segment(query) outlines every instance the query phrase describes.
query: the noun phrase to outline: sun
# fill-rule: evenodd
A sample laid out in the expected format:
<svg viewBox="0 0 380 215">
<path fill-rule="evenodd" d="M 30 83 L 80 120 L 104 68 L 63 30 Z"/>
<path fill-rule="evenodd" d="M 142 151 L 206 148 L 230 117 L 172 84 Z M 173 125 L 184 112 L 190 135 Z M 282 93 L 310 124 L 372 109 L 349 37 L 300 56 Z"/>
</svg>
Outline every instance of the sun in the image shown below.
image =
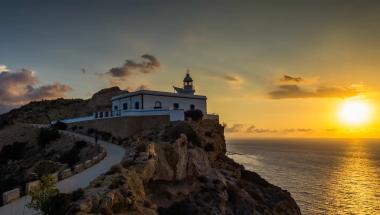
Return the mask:
<svg viewBox="0 0 380 215">
<path fill-rule="evenodd" d="M 348 125 L 361 125 L 365 124 L 369 122 L 371 118 L 372 109 L 370 104 L 364 101 L 358 100 L 351 100 L 343 103 L 338 113 L 341 122 Z"/>
</svg>

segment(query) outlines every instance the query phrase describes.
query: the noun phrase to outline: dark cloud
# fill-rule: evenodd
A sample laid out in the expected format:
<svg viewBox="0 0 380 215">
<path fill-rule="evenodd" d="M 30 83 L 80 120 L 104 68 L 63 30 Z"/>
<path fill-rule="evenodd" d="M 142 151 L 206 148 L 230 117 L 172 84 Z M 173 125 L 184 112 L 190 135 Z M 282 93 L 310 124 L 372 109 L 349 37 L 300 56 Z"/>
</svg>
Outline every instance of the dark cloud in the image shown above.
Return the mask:
<svg viewBox="0 0 380 215">
<path fill-rule="evenodd" d="M 270 97 L 273 99 L 278 99 L 301 98 L 346 98 L 356 96 L 360 94 L 361 92 L 356 89 L 352 88 L 344 87 L 320 87 L 313 91 L 306 90 L 301 88 L 297 85 L 279 85 L 276 90 L 269 92 Z"/>
<path fill-rule="evenodd" d="M 224 79 L 228 81 L 235 82 L 239 82 L 240 80 L 238 77 L 230 75 L 224 75 L 223 78 Z"/>
<path fill-rule="evenodd" d="M 284 129 L 283 132 L 288 133 L 293 133 L 297 132 L 302 133 L 309 133 L 314 131 L 313 129 L 307 128 L 296 128 L 298 129 L 294 128 L 289 128 L 291 129 Z"/>
<path fill-rule="evenodd" d="M 258 128 L 254 128 L 256 129 L 252 129 L 251 132 L 252 133 L 277 133 L 278 131 L 274 129 Z"/>
<path fill-rule="evenodd" d="M 135 88 L 129 87 L 126 88 L 127 91 L 132 92 L 142 90 L 148 90 L 150 89 L 149 85 L 143 84 L 139 85 L 139 86 Z"/>
<path fill-rule="evenodd" d="M 233 124 L 230 128 L 229 126 L 225 124 L 224 127 L 225 127 L 224 129 L 226 133 L 234 133 L 241 132 L 243 130 L 244 126 L 243 124 Z"/>
<path fill-rule="evenodd" d="M 111 77 L 120 78 L 125 78 L 129 76 L 133 73 L 135 72 L 142 73 L 150 73 L 155 71 L 160 67 L 160 63 L 154 55 L 145 54 L 140 57 L 146 60 L 142 62 L 136 62 L 132 60 L 126 60 L 125 64 L 123 66 L 119 67 L 111 68 L 106 74 L 110 75 Z"/>
<path fill-rule="evenodd" d="M 58 82 L 49 85 L 37 86 L 39 79 L 33 71 L 27 69 L 23 69 L 15 72 L 0 72 L 0 104 L 4 107 L 18 105 L 34 100 L 51 99 L 60 97 L 64 97 L 67 92 L 73 90 L 67 85 L 65 85 Z"/>
<path fill-rule="evenodd" d="M 250 126 L 246 129 L 247 134 L 248 133 L 250 133 L 254 132 L 255 128 L 256 130 L 256 126 L 252 125 Z"/>
<path fill-rule="evenodd" d="M 280 80 L 282 82 L 298 82 L 296 83 L 303 82 L 304 80 L 304 79 L 300 77 L 293 77 L 288 75 L 284 75 Z"/>
</svg>

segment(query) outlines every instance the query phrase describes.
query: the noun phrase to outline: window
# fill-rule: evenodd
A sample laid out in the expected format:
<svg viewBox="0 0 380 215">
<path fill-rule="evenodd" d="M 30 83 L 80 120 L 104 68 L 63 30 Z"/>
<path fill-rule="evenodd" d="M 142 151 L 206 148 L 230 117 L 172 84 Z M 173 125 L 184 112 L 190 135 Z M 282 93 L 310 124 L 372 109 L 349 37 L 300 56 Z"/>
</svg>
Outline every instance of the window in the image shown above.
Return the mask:
<svg viewBox="0 0 380 215">
<path fill-rule="evenodd" d="M 140 107 L 139 102 L 135 102 L 135 109 L 140 109 Z"/>
<path fill-rule="evenodd" d="M 173 105 L 173 109 L 177 110 L 178 108 L 179 110 L 179 104 L 178 103 L 174 103 Z"/>
<path fill-rule="evenodd" d="M 118 106 L 116 104 L 114 107 L 114 110 L 118 110 Z"/>
<path fill-rule="evenodd" d="M 160 101 L 156 101 L 155 104 L 154 109 L 161 109 L 162 107 L 162 103 Z"/>
<path fill-rule="evenodd" d="M 98 113 L 95 113 L 95 118 L 98 118 Z"/>
<path fill-rule="evenodd" d="M 105 117 L 109 117 L 109 112 L 107 110 L 105 113 Z"/>
<path fill-rule="evenodd" d="M 99 114 L 99 118 L 103 118 L 103 112 L 100 112 Z"/>
<path fill-rule="evenodd" d="M 195 110 L 195 105 L 191 104 L 190 106 L 190 110 Z"/>
<path fill-rule="evenodd" d="M 123 106 L 123 110 L 127 110 L 128 108 L 128 103 L 124 103 Z"/>
</svg>

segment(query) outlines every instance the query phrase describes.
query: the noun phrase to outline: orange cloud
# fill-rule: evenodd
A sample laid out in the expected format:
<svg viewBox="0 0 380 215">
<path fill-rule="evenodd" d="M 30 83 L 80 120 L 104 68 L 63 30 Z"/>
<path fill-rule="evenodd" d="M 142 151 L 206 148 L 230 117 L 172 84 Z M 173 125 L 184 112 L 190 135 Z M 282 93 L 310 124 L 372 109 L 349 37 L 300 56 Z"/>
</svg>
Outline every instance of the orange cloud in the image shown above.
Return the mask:
<svg viewBox="0 0 380 215">
<path fill-rule="evenodd" d="M 12 72 L 0 72 L 0 105 L 5 106 L 11 106 L 23 104 L 33 100 L 47 99 L 51 99 L 60 97 L 64 97 L 66 93 L 72 90 L 70 86 L 56 82 L 48 85 L 36 86 L 39 82 L 37 75 L 33 71 L 26 69 L 21 69 L 20 71 Z"/>
</svg>

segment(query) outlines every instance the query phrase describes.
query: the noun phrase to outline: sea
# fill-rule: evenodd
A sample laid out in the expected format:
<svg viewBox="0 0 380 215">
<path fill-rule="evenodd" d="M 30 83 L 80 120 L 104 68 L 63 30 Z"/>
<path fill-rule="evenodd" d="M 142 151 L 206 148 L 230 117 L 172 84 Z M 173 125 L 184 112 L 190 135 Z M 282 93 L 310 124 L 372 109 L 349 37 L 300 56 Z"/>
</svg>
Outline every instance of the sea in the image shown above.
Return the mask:
<svg viewBox="0 0 380 215">
<path fill-rule="evenodd" d="M 380 215 L 380 140 L 376 139 L 250 139 L 238 140 L 227 140 L 227 147 L 228 155 L 247 169 L 258 173 L 269 182 L 290 192 L 292 196 L 300 207 L 302 214 L 310 215 L 329 214 L 337 214 Z"/>
</svg>

